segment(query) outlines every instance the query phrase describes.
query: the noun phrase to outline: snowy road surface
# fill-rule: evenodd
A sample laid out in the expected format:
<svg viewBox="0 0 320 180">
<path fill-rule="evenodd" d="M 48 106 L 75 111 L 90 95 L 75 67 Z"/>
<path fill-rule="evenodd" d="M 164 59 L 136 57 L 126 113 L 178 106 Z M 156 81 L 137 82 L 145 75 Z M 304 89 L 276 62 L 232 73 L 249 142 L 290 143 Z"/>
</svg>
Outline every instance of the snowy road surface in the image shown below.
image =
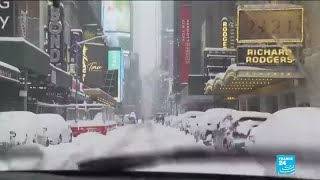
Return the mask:
<svg viewBox="0 0 320 180">
<path fill-rule="evenodd" d="M 74 139 L 73 143 L 69 144 L 63 144 L 55 146 L 51 146 L 45 149 L 44 163 L 41 165 L 43 169 L 49 170 L 58 169 L 77 169 L 77 162 L 97 157 L 108 157 L 117 155 L 143 153 L 144 152 L 152 152 L 184 147 L 189 147 L 207 148 L 201 143 L 196 143 L 191 135 L 186 135 L 178 130 L 173 128 L 151 123 L 143 124 L 127 125 L 123 127 L 119 127 L 115 130 L 110 132 L 105 136 L 98 134 L 88 134 L 82 135 Z M 265 169 L 253 160 L 248 162 L 238 161 L 200 162 L 196 162 L 184 164 L 166 164 L 148 168 L 136 169 L 140 171 L 151 171 L 184 172 L 211 173 L 244 174 L 262 175 Z"/>
<path fill-rule="evenodd" d="M 164 150 L 170 150 L 174 148 L 186 147 L 211 148 L 205 146 L 201 143 L 195 143 L 195 141 L 191 135 L 186 135 L 178 130 L 173 128 L 151 123 L 147 123 L 145 124 L 127 125 L 123 127 L 119 127 L 111 132 L 108 132 L 106 136 L 94 133 L 83 134 L 74 139 L 72 143 L 68 143 L 46 147 L 40 147 L 44 154 L 40 164 L 38 164 L 36 169 L 51 170 L 64 170 L 77 169 L 77 163 L 81 161 L 99 157 L 112 157 L 110 156 L 133 154 L 147 152 L 154 152 Z M 262 162 L 253 158 L 252 159 L 240 160 L 235 157 L 231 157 L 227 159 L 223 158 L 212 161 L 207 161 L 172 164 L 162 164 L 152 167 L 137 169 L 139 171 L 177 172 L 213 173 L 225 174 L 262 175 L 266 174 L 274 176 L 275 175 L 275 161 L 266 162 Z M 310 174 L 314 174 L 314 171 L 306 170 L 304 174 L 310 177 Z M 24 169 L 30 168 L 32 161 L 27 161 L 26 165 Z M 297 163 L 297 174 L 302 173 L 301 168 Z M 15 162 L 23 169 L 23 163 L 20 161 Z"/>
</svg>

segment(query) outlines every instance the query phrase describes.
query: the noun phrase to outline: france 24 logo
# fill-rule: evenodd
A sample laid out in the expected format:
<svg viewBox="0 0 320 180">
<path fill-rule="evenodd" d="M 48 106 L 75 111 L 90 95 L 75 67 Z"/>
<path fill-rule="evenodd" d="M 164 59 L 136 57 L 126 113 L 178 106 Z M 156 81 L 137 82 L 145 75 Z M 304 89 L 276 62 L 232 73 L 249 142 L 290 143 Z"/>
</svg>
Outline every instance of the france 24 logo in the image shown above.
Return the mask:
<svg viewBox="0 0 320 180">
<path fill-rule="evenodd" d="M 276 173 L 279 174 L 295 174 L 296 170 L 295 169 L 295 155 L 277 155 L 276 158 Z"/>
</svg>

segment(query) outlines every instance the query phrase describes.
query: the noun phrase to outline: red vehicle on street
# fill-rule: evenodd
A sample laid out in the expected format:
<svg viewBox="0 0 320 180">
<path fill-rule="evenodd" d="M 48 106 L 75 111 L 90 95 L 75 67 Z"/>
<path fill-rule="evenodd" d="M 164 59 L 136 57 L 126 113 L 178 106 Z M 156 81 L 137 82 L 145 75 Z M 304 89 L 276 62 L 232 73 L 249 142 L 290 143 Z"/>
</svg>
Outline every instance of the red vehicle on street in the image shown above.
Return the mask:
<svg viewBox="0 0 320 180">
<path fill-rule="evenodd" d="M 117 122 L 115 120 L 115 115 L 113 107 L 101 104 L 78 104 L 60 105 L 52 104 L 38 103 L 38 109 L 40 109 L 41 113 L 44 113 L 48 108 L 54 109 L 54 113 L 59 114 L 65 114 L 65 119 L 68 123 L 72 131 L 73 136 L 76 137 L 81 134 L 91 132 L 96 132 L 101 134 L 106 135 L 108 131 L 114 130 L 117 126 Z"/>
</svg>

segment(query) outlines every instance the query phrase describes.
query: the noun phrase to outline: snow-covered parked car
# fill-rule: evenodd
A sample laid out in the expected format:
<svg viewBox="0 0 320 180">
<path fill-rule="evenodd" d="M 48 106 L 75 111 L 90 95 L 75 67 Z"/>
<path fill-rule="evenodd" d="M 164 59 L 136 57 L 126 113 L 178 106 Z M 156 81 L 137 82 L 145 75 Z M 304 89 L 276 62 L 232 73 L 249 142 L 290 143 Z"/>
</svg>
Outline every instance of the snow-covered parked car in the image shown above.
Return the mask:
<svg viewBox="0 0 320 180">
<path fill-rule="evenodd" d="M 48 147 L 49 144 L 49 140 L 44 134 L 44 130 L 41 126 L 40 121 L 37 115 L 31 112 L 23 111 L 11 111 L 9 112 L 0 112 L 0 150 L 6 149 L 12 146 L 16 145 L 20 145 L 34 143 L 38 143 Z"/>
<path fill-rule="evenodd" d="M 179 129 L 185 132 L 185 134 L 188 134 L 190 132 L 191 126 L 191 121 L 194 121 L 197 116 L 199 116 L 205 112 L 199 111 L 189 111 L 185 113 L 184 113 L 181 120 L 181 129 Z"/>
<path fill-rule="evenodd" d="M 234 110 L 226 108 L 211 108 L 213 109 L 209 109 L 205 112 L 205 116 L 203 116 L 203 121 L 201 121 L 196 132 L 197 138 L 199 138 L 203 141 L 205 145 L 212 145 L 213 137 L 213 133 L 217 130 L 217 126 L 218 122 L 222 120 L 226 115 L 231 114 L 232 110 L 233 112 Z"/>
<path fill-rule="evenodd" d="M 49 140 L 50 144 L 52 144 L 54 145 L 63 143 L 72 142 L 72 132 L 71 128 L 67 122 L 65 121 L 63 117 L 57 114 L 38 114 L 39 119 L 40 117 L 41 124 L 44 129 L 44 132 L 47 136 Z"/>
<path fill-rule="evenodd" d="M 264 153 L 266 152 L 274 154 L 281 153 L 290 153 L 294 152 L 294 154 L 301 156 L 313 158 L 319 154 L 320 144 L 320 133 L 319 131 L 320 123 L 319 119 L 320 115 L 320 108 L 306 107 L 297 107 L 293 108 L 289 108 L 277 111 L 269 118 L 263 123 L 256 127 L 253 134 L 249 135 L 248 140 L 252 142 L 250 146 L 246 146 L 246 150 L 250 153 Z"/>
<path fill-rule="evenodd" d="M 231 144 L 233 141 L 234 137 L 230 136 L 232 132 L 236 131 L 236 125 L 238 121 L 241 121 L 247 119 L 252 119 L 250 120 L 257 119 L 261 119 L 265 120 L 272 115 L 269 113 L 258 112 L 252 111 L 238 111 L 234 110 L 230 112 L 232 113 L 231 114 L 227 114 L 218 124 L 217 129 L 218 130 L 213 133 L 213 139 L 214 139 L 213 143 L 216 150 L 229 151 L 231 150 Z M 249 131 L 249 128 L 242 128 L 245 130 Z M 243 140 L 243 146 L 245 142 L 245 137 Z"/>
<path fill-rule="evenodd" d="M 225 137 L 227 141 L 226 143 L 229 150 L 235 152 L 245 152 L 245 144 L 246 140 L 250 133 L 251 129 L 258 126 L 262 123 L 268 118 L 267 114 L 264 114 L 267 116 L 263 117 L 243 117 L 241 118 L 237 121 L 233 122 L 232 126 L 229 129 Z M 271 114 L 270 114 L 269 118 Z"/>
</svg>

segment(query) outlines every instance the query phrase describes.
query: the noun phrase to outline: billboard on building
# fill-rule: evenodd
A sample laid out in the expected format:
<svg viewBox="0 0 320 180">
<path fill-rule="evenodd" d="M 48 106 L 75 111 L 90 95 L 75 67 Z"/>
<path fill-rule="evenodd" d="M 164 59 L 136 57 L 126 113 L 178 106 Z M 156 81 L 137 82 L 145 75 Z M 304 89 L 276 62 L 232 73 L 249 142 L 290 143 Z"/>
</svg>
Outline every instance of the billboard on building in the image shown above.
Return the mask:
<svg viewBox="0 0 320 180">
<path fill-rule="evenodd" d="M 296 47 L 288 47 L 286 48 L 278 46 L 259 47 L 255 46 L 238 46 L 237 51 L 238 55 L 237 56 L 237 64 L 239 65 L 260 66 L 268 66 L 289 65 L 296 65 L 297 49 Z"/>
<path fill-rule="evenodd" d="M 48 5 L 48 50 L 50 57 L 50 63 L 64 70 L 66 70 L 66 63 L 64 59 L 64 8 L 62 4 L 61 3 L 59 8 L 55 7 L 52 5 Z"/>
<path fill-rule="evenodd" d="M 107 48 L 104 44 L 88 43 L 87 43 L 83 45 L 83 51 L 82 72 L 82 79 L 84 83 L 90 87 L 94 88 L 95 87 L 100 87 L 104 86 L 105 81 L 105 77 L 106 65 L 105 63 Z"/>
<path fill-rule="evenodd" d="M 303 42 L 303 17 L 304 15 L 303 8 L 293 7 L 280 8 L 268 7 L 261 7 L 259 6 L 254 8 L 244 9 L 238 8 L 237 31 L 237 37 L 238 43 L 266 43 L 268 42 L 273 43 L 277 41 L 286 42 Z"/>
<path fill-rule="evenodd" d="M 117 88 L 118 92 L 116 97 L 114 98 L 119 102 L 121 102 L 123 99 L 123 94 L 124 76 L 124 63 L 123 52 L 121 48 L 117 47 L 110 47 L 108 50 L 108 71 L 111 71 L 118 70 L 117 73 L 118 80 L 117 81 L 118 86 Z"/>
<path fill-rule="evenodd" d="M 180 34 L 181 38 L 180 43 L 180 69 L 179 68 L 180 73 L 179 75 L 180 79 L 180 83 L 188 83 L 188 79 L 190 72 L 190 47 L 191 27 L 191 9 L 190 5 L 184 5 L 180 7 Z"/>
<path fill-rule="evenodd" d="M 10 37 L 14 36 L 14 8 L 13 4 L 14 2 L 10 0 L 6 1 L 0 1 L 0 37 Z"/>
<path fill-rule="evenodd" d="M 125 50 L 131 50 L 131 2 L 129 1 L 102 1 L 102 18 L 101 16 L 102 22 L 103 31 L 107 36 L 106 41 L 110 47 L 120 47 Z"/>
</svg>

